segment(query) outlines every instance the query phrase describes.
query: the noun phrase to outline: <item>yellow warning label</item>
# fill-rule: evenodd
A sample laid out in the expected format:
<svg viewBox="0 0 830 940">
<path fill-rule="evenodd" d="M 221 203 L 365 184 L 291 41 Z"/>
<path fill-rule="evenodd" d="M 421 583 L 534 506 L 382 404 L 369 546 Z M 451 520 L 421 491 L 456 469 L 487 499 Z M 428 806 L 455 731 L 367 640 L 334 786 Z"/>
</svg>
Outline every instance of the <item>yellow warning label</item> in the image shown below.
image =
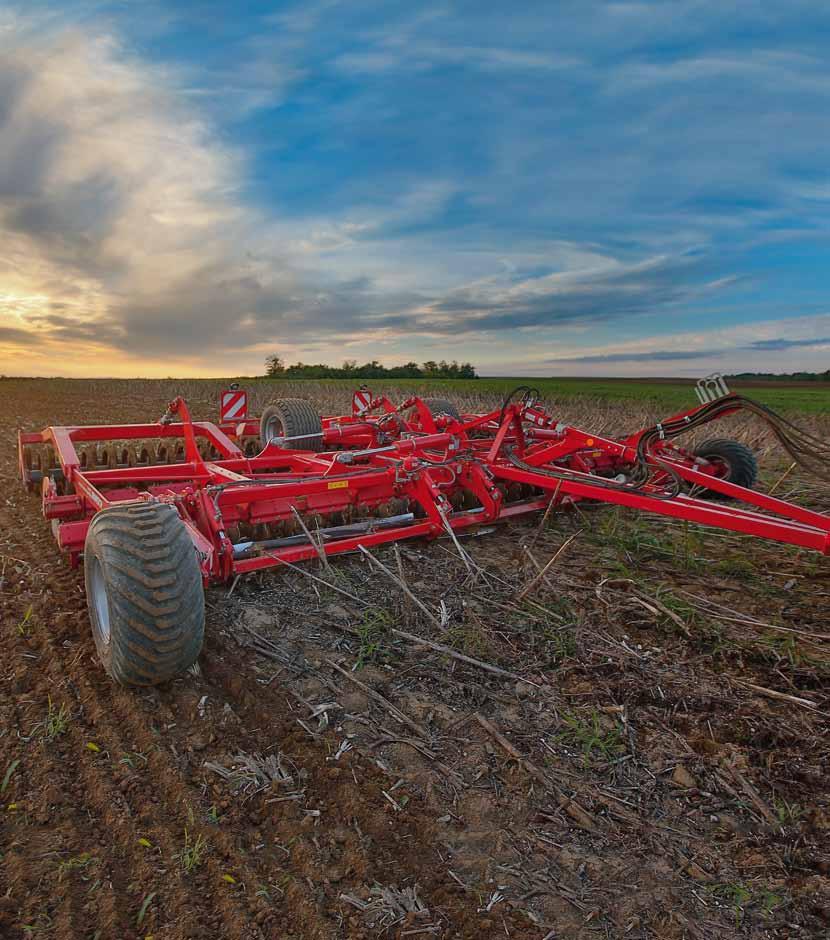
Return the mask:
<svg viewBox="0 0 830 940">
<path fill-rule="evenodd" d="M 328 483 L 328 490 L 347 488 L 349 484 L 347 480 L 341 480 L 337 481 L 333 481 Z"/>
</svg>

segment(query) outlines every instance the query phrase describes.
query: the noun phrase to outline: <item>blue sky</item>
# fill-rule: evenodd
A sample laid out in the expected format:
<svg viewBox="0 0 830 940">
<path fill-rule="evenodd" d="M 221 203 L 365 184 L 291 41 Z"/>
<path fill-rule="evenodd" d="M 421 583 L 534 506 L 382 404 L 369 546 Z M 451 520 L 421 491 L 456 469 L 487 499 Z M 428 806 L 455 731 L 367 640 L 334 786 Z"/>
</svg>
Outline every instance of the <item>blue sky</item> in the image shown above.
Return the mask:
<svg viewBox="0 0 830 940">
<path fill-rule="evenodd" d="M 699 375 L 711 371 L 823 369 L 830 367 L 830 7 L 816 3 L 687 2 L 465 3 L 257 3 L 64 0 L 0 5 L 0 342 L 0 372 L 146 374 L 215 374 L 258 371 L 266 351 L 305 361 L 463 359 L 487 374 Z"/>
</svg>

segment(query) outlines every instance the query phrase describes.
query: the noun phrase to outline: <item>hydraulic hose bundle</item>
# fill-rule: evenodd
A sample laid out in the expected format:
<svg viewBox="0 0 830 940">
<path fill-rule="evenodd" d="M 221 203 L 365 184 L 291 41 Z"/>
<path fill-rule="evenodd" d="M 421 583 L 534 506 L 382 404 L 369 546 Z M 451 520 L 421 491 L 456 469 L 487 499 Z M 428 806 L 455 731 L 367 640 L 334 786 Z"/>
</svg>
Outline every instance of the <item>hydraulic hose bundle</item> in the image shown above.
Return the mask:
<svg viewBox="0 0 830 940">
<path fill-rule="evenodd" d="M 592 477 L 589 484 L 600 489 L 642 492 L 657 465 L 669 478 L 667 487 L 663 492 L 649 491 L 649 495 L 661 499 L 674 499 L 683 489 L 683 480 L 671 464 L 662 460 L 652 449 L 657 441 L 673 439 L 698 428 L 724 415 L 743 409 L 757 415 L 769 425 L 782 446 L 795 462 L 817 477 L 830 482 L 830 446 L 765 405 L 740 395 L 733 394 L 703 405 L 695 413 L 657 424 L 645 430 L 637 441 L 635 467 L 626 482 Z M 565 468 L 539 468 L 525 463 L 509 445 L 504 451 L 508 461 L 516 467 L 557 479 L 572 479 L 575 473 Z M 521 385 L 508 396 L 502 406 L 502 416 L 509 402 L 518 391 L 531 391 Z M 584 474 L 579 474 L 581 480 L 585 483 Z"/>
<path fill-rule="evenodd" d="M 746 397 L 733 394 L 704 405 L 693 414 L 655 425 L 642 433 L 637 444 L 638 466 L 647 466 L 647 457 L 655 440 L 671 439 L 695 429 L 723 415 L 741 409 L 749 411 L 761 417 L 772 429 L 779 442 L 792 459 L 815 476 L 830 482 L 830 446 L 819 438 L 799 427 L 767 406 Z"/>
</svg>

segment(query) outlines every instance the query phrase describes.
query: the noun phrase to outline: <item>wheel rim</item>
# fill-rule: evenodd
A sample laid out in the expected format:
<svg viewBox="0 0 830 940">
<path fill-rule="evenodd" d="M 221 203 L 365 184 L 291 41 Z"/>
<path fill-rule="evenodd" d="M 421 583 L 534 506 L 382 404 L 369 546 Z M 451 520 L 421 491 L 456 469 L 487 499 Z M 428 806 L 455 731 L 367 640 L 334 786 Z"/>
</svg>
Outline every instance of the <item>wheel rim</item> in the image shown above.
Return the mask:
<svg viewBox="0 0 830 940">
<path fill-rule="evenodd" d="M 271 442 L 274 438 L 284 436 L 284 429 L 281 421 L 277 415 L 271 415 L 266 422 L 265 429 L 266 444 Z"/>
<path fill-rule="evenodd" d="M 110 640 L 110 624 L 109 609 L 106 585 L 102 568 L 98 559 L 93 556 L 90 560 L 91 569 L 90 574 L 90 603 L 94 610 L 97 627 L 103 641 L 108 644 Z"/>
<path fill-rule="evenodd" d="M 713 455 L 710 457 L 705 458 L 717 468 L 722 468 L 722 472 L 714 476 L 719 479 L 729 481 L 732 475 L 732 465 L 726 458 L 720 455 Z"/>
</svg>

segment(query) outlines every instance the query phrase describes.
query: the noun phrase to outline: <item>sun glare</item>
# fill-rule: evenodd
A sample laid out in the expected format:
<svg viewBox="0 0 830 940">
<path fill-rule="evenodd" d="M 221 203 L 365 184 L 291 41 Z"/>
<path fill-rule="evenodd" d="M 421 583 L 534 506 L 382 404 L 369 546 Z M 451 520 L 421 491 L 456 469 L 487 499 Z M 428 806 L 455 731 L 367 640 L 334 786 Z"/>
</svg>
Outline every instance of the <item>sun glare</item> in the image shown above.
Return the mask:
<svg viewBox="0 0 830 940">
<path fill-rule="evenodd" d="M 25 322 L 29 315 L 46 312 L 52 299 L 47 294 L 21 292 L 5 289 L 0 291 L 0 325 L 3 325 L 9 316 L 13 317 L 19 322 Z"/>
</svg>

